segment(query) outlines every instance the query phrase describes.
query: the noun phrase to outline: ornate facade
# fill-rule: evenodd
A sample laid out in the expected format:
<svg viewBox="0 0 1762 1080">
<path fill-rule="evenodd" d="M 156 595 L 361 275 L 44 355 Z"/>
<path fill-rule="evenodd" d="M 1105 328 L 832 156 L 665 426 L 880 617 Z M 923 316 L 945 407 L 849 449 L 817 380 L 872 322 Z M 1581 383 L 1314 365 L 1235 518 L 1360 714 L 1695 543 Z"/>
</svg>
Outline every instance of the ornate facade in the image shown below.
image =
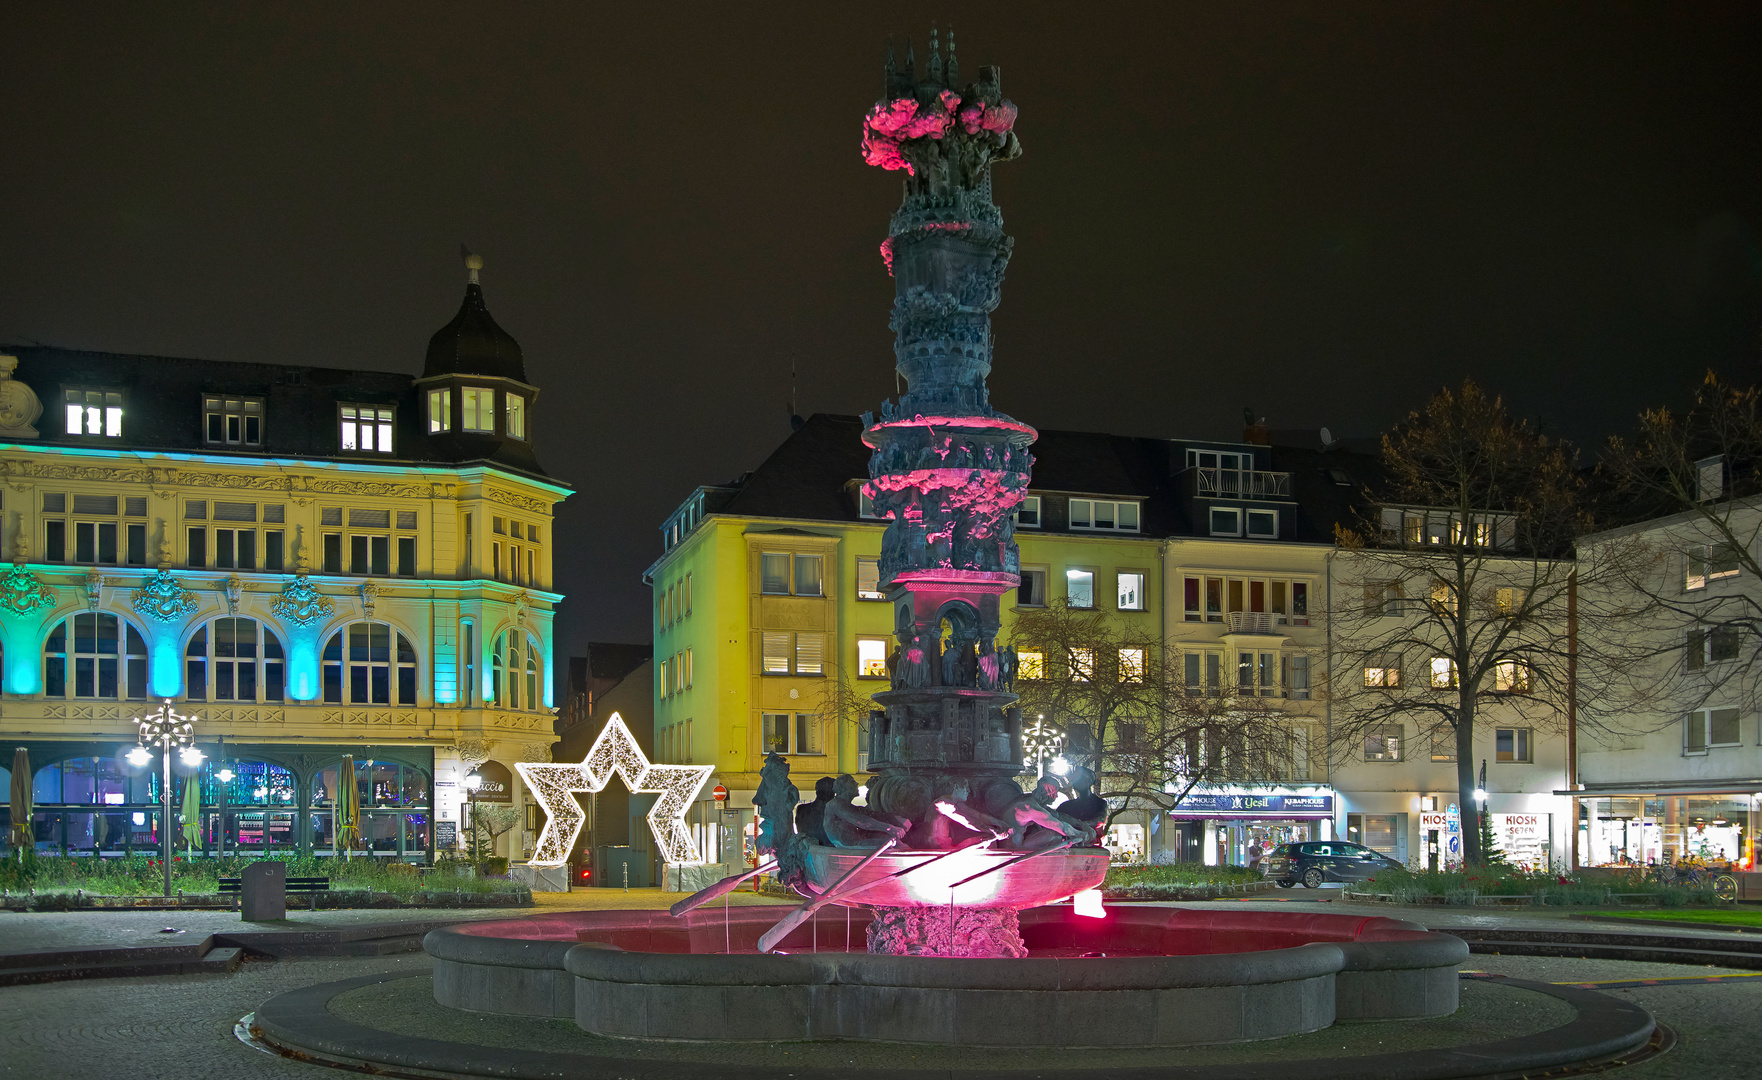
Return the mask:
<svg viewBox="0 0 1762 1080">
<path fill-rule="evenodd" d="M 461 824 L 462 774 L 478 762 L 547 759 L 552 736 L 552 508 L 570 492 L 544 475 L 530 449 L 536 388 L 526 383 L 519 346 L 488 317 L 474 265 L 460 314 L 431 341 L 423 375 L 78 352 L 39 346 L 9 348 L 0 360 L 0 509 L 8 567 L 0 575 L 0 734 L 31 751 L 40 849 L 111 853 L 152 847 L 157 841 L 156 781 L 125 764 L 132 718 L 166 697 L 197 719 L 204 843 L 218 846 L 224 793 L 228 850 L 331 850 L 339 769 L 351 763 L 361 792 L 363 844 L 378 852 L 422 859 Z M 524 820 L 500 842 L 504 854 L 521 855 Z M 519 805 L 525 795 L 512 789 L 482 796 Z"/>
</svg>

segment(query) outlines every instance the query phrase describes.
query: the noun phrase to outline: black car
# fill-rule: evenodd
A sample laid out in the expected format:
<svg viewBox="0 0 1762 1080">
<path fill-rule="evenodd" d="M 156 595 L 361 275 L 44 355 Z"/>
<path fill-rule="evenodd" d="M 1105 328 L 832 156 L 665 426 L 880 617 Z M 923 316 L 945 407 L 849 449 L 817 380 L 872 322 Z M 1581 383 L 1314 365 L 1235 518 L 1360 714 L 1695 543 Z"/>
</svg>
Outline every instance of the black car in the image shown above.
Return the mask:
<svg viewBox="0 0 1762 1080">
<path fill-rule="evenodd" d="M 1263 877 L 1274 881 L 1282 888 L 1290 888 L 1300 882 L 1308 888 L 1318 888 L 1325 882 L 1354 882 L 1364 880 L 1383 870 L 1399 868 L 1401 864 L 1371 849 L 1356 844 L 1335 840 L 1280 845 L 1260 861 Z"/>
</svg>

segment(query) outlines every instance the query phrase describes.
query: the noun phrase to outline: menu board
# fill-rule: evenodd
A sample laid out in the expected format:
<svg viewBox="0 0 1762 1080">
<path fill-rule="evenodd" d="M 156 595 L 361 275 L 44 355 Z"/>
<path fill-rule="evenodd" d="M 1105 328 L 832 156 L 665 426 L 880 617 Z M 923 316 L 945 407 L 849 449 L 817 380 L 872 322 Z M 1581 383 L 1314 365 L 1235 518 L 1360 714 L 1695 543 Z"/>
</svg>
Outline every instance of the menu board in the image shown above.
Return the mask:
<svg viewBox="0 0 1762 1080">
<path fill-rule="evenodd" d="M 435 843 L 437 850 L 448 850 L 456 848 L 458 840 L 458 823 L 453 821 L 440 821 L 436 823 Z"/>
</svg>

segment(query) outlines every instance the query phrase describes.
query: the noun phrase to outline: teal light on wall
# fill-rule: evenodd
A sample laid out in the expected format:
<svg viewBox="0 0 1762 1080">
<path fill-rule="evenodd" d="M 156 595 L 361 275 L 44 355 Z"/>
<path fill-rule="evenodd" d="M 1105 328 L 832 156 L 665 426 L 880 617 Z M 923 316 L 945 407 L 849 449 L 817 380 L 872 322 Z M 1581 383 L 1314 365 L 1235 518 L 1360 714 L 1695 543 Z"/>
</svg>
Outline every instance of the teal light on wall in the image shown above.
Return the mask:
<svg viewBox="0 0 1762 1080">
<path fill-rule="evenodd" d="M 287 692 L 289 699 L 297 701 L 315 701 L 321 694 L 319 651 L 316 636 L 308 631 L 290 635 L 287 675 Z"/>
<path fill-rule="evenodd" d="M 434 662 L 434 699 L 437 704 L 451 704 L 455 702 L 457 694 L 457 670 L 453 658 L 443 655 L 436 655 Z"/>
<path fill-rule="evenodd" d="M 182 697 L 184 692 L 182 663 L 175 631 L 153 635 L 149 643 L 149 697 L 171 699 Z"/>
</svg>

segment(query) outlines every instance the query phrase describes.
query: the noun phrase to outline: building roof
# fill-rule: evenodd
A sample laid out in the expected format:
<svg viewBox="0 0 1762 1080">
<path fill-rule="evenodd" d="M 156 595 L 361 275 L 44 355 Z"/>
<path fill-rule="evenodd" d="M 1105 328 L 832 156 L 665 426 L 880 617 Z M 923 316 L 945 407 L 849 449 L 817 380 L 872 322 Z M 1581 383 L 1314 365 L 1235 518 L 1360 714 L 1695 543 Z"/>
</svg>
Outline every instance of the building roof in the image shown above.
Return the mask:
<svg viewBox="0 0 1762 1080">
<path fill-rule="evenodd" d="M 459 311 L 453 320 L 434 334 L 429 343 L 423 377 L 430 378 L 452 374 L 478 375 L 504 378 L 525 382 L 522 350 L 517 341 L 497 324 L 486 309 L 480 284 L 474 280 L 469 283 Z"/>
<path fill-rule="evenodd" d="M 1204 535 L 1206 526 L 1178 478 L 1185 469 L 1187 447 L 1217 444 L 1090 432 L 1042 430 L 1032 448 L 1035 458 L 1029 491 L 1139 500 L 1141 507 L 1140 537 Z M 714 490 L 706 512 L 746 517 L 861 522 L 855 482 L 867 478 L 870 450 L 861 440 L 863 425 L 858 417 L 820 413 L 811 416 L 750 473 Z M 1270 458 L 1271 468 L 1292 473 L 1292 500 L 1296 505 L 1295 529 L 1282 539 L 1320 543 L 1333 542 L 1335 523 L 1354 519 L 1381 478 L 1374 456 L 1338 444 L 1323 450 L 1317 437 L 1314 448 L 1241 446 Z"/>
<path fill-rule="evenodd" d="M 196 453 L 251 458 L 304 458 L 379 464 L 492 465 L 545 478 L 529 441 L 457 432 L 431 436 L 426 430 L 421 393 L 412 376 L 403 373 L 98 352 L 37 345 L 0 346 L 0 351 L 20 358 L 13 379 L 34 390 L 44 409 L 35 423 L 39 438 L 10 440 L 23 445 L 72 446 L 105 450 Z M 260 444 L 255 447 L 208 443 L 205 438 L 204 397 L 226 396 L 263 398 L 264 410 Z M 121 392 L 124 414 L 119 438 L 66 434 L 64 391 L 74 389 Z M 395 409 L 393 454 L 340 451 L 340 404 L 387 405 Z"/>
</svg>

